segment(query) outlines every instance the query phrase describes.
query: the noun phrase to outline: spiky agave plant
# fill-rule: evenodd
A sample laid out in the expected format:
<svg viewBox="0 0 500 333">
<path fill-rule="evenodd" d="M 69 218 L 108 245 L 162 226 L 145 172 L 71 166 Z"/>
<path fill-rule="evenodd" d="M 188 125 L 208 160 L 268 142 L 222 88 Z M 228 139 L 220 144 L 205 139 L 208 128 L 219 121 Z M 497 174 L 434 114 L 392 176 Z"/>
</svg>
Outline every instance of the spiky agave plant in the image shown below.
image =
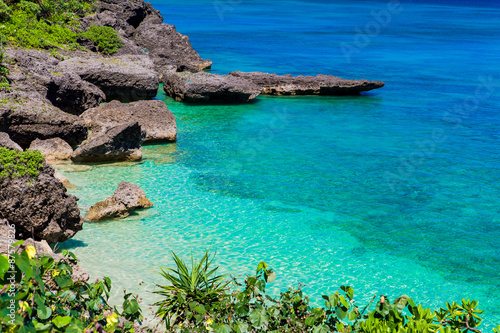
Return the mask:
<svg viewBox="0 0 500 333">
<path fill-rule="evenodd" d="M 167 329 L 171 328 L 176 325 L 187 321 L 195 324 L 200 322 L 207 311 L 207 307 L 216 302 L 225 292 L 227 287 L 230 282 L 225 280 L 226 275 L 219 275 L 216 273 L 219 267 L 210 268 L 213 262 L 214 256 L 210 256 L 208 249 L 201 259 L 197 262 L 191 253 L 191 263 L 190 268 L 172 251 L 172 257 L 176 266 L 174 269 L 165 267 L 160 267 L 161 271 L 158 273 L 170 283 L 166 285 L 155 284 L 160 290 L 153 292 L 160 295 L 164 298 L 153 305 L 158 306 L 156 316 L 166 325 Z"/>
</svg>

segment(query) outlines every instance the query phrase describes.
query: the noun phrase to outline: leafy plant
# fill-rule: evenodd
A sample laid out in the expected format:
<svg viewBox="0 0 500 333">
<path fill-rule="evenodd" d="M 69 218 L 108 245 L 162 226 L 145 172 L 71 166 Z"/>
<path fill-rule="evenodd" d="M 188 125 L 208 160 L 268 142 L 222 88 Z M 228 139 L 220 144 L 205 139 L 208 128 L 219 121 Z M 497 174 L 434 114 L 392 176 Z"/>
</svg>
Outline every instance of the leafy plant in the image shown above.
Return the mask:
<svg viewBox="0 0 500 333">
<path fill-rule="evenodd" d="M 332 295 L 324 295 L 325 307 L 312 307 L 307 296 L 303 293 L 301 284 L 296 288 L 292 288 L 276 297 L 272 297 L 266 294 L 266 285 L 274 280 L 276 276 L 266 263 L 260 262 L 254 275 L 247 276 L 242 285 L 234 277 L 230 286 L 217 278 L 217 288 L 191 288 L 190 279 L 201 271 L 199 263 L 192 263 L 192 267 L 199 267 L 190 272 L 174 253 L 173 255 L 177 268 L 161 272 L 173 286 L 159 286 L 163 289 L 157 293 L 165 298 L 156 304 L 160 306 L 157 315 L 166 326 L 168 332 L 204 332 L 208 330 L 218 332 L 311 332 L 315 333 L 336 332 L 397 333 L 438 333 L 481 332 L 478 328 L 482 319 L 477 315 L 483 312 L 477 308 L 477 301 L 462 300 L 462 305 L 454 303 L 435 311 L 416 304 L 409 296 L 398 297 L 391 303 L 388 296 L 375 295 L 369 303 L 360 308 L 355 302 L 353 288 L 343 285 Z M 203 261 L 209 257 L 206 252 Z M 500 326 L 494 332 L 499 333 Z M 378 296 L 379 300 L 374 304 Z"/>
<path fill-rule="evenodd" d="M 218 267 L 211 268 L 213 260 L 206 251 L 200 261 L 196 262 L 191 254 L 191 264 L 190 268 L 172 251 L 172 257 L 176 265 L 175 269 L 161 267 L 160 275 L 166 279 L 169 285 L 156 285 L 161 289 L 155 293 L 163 296 L 163 300 L 153 304 L 159 307 L 155 314 L 166 324 L 168 329 L 178 324 L 187 323 L 199 324 L 203 319 L 206 313 L 206 308 L 218 302 L 219 297 L 223 296 L 226 287 L 228 283 L 224 281 L 224 275 L 217 275 Z"/>
<path fill-rule="evenodd" d="M 84 33 L 80 34 L 80 37 L 86 38 L 90 40 L 96 44 L 97 48 L 101 53 L 106 54 L 116 53 L 118 49 L 124 45 L 117 33 L 113 28 L 105 26 L 95 26 L 91 25 Z"/>
<path fill-rule="evenodd" d="M 73 276 L 73 267 L 76 263 L 76 258 L 71 252 L 63 252 L 64 257 L 56 261 L 49 255 L 37 255 L 35 248 L 30 245 L 19 252 L 11 250 L 8 256 L 0 256 L 0 285 L 9 292 L 2 293 L 0 300 L 0 316 L 1 332 L 65 332 L 69 333 L 88 332 L 134 332 L 133 324 L 142 318 L 141 310 L 138 305 L 136 296 L 127 293 L 123 306 L 123 313 L 111 307 L 107 302 L 111 288 L 111 281 L 108 277 L 90 284 Z M 22 241 L 15 244 L 20 245 Z"/>
<path fill-rule="evenodd" d="M 44 156 L 37 150 L 31 151 L 30 150 L 23 152 L 0 147 L 0 177 L 4 177 L 17 178 L 25 176 L 36 178 L 39 174 L 39 169 L 43 167 Z"/>
</svg>

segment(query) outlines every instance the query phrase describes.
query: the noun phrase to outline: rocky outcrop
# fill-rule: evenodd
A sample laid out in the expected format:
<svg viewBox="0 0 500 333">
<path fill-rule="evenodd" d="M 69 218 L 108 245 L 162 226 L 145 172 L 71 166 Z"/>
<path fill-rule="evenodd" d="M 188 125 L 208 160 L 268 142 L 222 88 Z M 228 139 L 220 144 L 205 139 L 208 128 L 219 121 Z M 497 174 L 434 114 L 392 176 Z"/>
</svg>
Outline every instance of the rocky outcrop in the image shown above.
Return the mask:
<svg viewBox="0 0 500 333">
<path fill-rule="evenodd" d="M 43 140 L 56 137 L 61 138 L 72 146 L 76 146 L 87 138 L 88 130 L 84 122 L 76 116 L 68 114 L 55 107 L 35 92 L 29 92 L 11 91 L 0 93 L 0 128 L 0 132 L 4 132 L 8 133 L 11 139 L 25 149 L 29 147 L 32 141 L 39 139 Z"/>
<path fill-rule="evenodd" d="M 92 138 L 78 147 L 73 153 L 71 159 L 75 162 L 96 162 L 119 161 L 134 161 L 142 159 L 142 143 L 144 139 L 140 125 L 136 122 L 120 125 L 111 128 L 102 134 Z"/>
<path fill-rule="evenodd" d="M 260 87 L 246 80 L 234 76 L 210 74 L 205 72 L 192 73 L 190 72 L 185 72 L 165 71 L 162 76 L 162 80 L 164 89 L 167 94 L 178 101 L 190 102 L 219 103 L 217 102 L 228 103 L 244 103 L 253 99 L 259 95 L 261 91 Z"/>
<path fill-rule="evenodd" d="M 105 101 L 106 97 L 103 91 L 96 86 L 88 82 L 81 79 L 77 74 L 67 73 L 66 74 L 54 75 L 48 85 L 47 93 L 47 97 L 52 103 L 55 106 L 66 112 L 73 114 L 78 115 L 90 108 L 95 107 Z"/>
<path fill-rule="evenodd" d="M 81 116 L 92 131 L 92 137 L 103 133 L 110 128 L 125 123 L 134 122 L 138 122 L 145 134 L 145 141 L 156 142 L 171 142 L 176 140 L 177 130 L 175 117 L 164 102 L 155 100 L 149 101 L 139 101 L 126 104 L 123 104 L 118 101 L 114 101 L 86 111 Z"/>
<path fill-rule="evenodd" d="M 127 55 L 110 58 L 101 58 L 96 56 L 84 57 L 77 56 L 61 62 L 58 65 L 59 70 L 65 72 L 76 73 L 83 79 L 99 87 L 105 93 L 107 102 L 115 99 L 124 102 L 130 102 L 140 100 L 151 99 L 157 95 L 159 84 L 159 78 L 157 73 L 153 69 L 153 63 L 146 55 L 138 56 Z"/>
<path fill-rule="evenodd" d="M 3 132 L 0 132 L 0 147 L 2 147 L 14 150 L 18 150 L 23 151 L 23 150 L 18 144 L 11 140 L 8 134 Z"/>
<path fill-rule="evenodd" d="M 45 240 L 49 243 L 62 242 L 74 236 L 75 233 L 82 229 L 83 220 L 78 209 L 76 197 L 67 193 L 65 187 L 59 181 L 54 178 L 54 169 L 46 164 L 35 179 L 26 177 L 13 179 L 7 177 L 0 177 L 0 219 L 6 219 L 9 224 L 15 225 L 16 239 L 27 239 L 31 237 L 38 241 Z"/>
<path fill-rule="evenodd" d="M 262 94 L 275 95 L 351 95 L 383 87 L 385 83 L 378 81 L 356 80 L 348 80 L 329 75 L 305 76 L 280 75 L 257 72 L 244 73 L 236 71 L 228 74 L 231 76 L 247 80 L 259 86 L 262 90 Z"/>
<path fill-rule="evenodd" d="M 73 150 L 69 144 L 63 140 L 59 138 L 51 138 L 53 139 L 42 140 L 36 139 L 30 144 L 29 150 L 39 150 L 45 158 L 48 163 L 55 163 L 66 160 L 70 159 L 73 152 Z"/>
<path fill-rule="evenodd" d="M 74 187 L 74 185 L 69 181 L 67 177 L 66 177 L 62 174 L 56 169 L 54 173 L 54 177 L 58 180 L 67 188 Z"/>
<path fill-rule="evenodd" d="M 166 24 L 156 24 L 154 21 L 146 20 L 137 28 L 134 34 L 133 39 L 138 46 L 145 50 L 155 63 L 157 71 L 161 72 L 166 64 L 171 64 L 188 65 L 196 67 L 200 69 L 208 69 L 212 66 L 212 61 L 202 59 L 198 53 L 192 47 L 188 37 L 177 32 L 175 26 Z"/>
<path fill-rule="evenodd" d="M 92 206 L 85 217 L 85 220 L 90 221 L 99 221 L 101 220 L 119 217 L 125 217 L 129 215 L 132 210 L 143 208 L 148 208 L 154 205 L 146 196 L 144 191 L 137 185 L 126 182 L 121 182 L 112 196 L 107 198 L 105 201 L 101 201 Z"/>
</svg>

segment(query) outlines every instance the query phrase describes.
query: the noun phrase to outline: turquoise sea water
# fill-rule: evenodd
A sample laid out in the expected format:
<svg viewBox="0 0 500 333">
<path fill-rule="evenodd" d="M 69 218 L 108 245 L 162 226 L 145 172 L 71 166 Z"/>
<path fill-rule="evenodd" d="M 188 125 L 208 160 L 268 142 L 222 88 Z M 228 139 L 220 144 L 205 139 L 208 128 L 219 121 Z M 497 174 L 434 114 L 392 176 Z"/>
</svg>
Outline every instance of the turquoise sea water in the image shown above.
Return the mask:
<svg viewBox="0 0 500 333">
<path fill-rule="evenodd" d="M 62 166 L 60 171 L 79 187 L 71 191 L 79 197 L 83 213 L 96 202 L 110 196 L 120 181 L 139 183 L 155 206 L 123 220 L 85 225 L 84 230 L 60 247 L 72 249 L 82 260 L 82 265 L 96 278 L 108 274 L 115 282 L 115 298 L 123 287 L 134 288 L 144 280 L 143 297 L 152 301 L 153 280 L 158 282 L 157 265 L 170 265 L 169 250 L 188 258 L 191 251 L 198 254 L 206 248 L 217 250 L 216 261 L 226 273 L 250 274 L 261 259 L 277 270 L 278 279 L 270 286 L 274 293 L 300 281 L 307 285 L 305 291 L 315 300 L 323 293 L 333 293 L 343 283 L 354 287 L 361 302 L 381 293 L 395 297 L 405 294 L 429 306 L 443 305 L 445 301 L 474 297 L 487 312 L 487 325 L 500 324 L 500 144 L 500 7 L 497 2 L 451 1 L 400 1 L 400 7 L 389 1 L 303 1 L 193 0 L 187 4 L 171 0 L 152 0 L 153 5 L 162 11 L 166 21 L 188 36 L 197 52 L 214 62 L 212 73 L 226 73 L 234 70 L 302 74 L 332 74 L 347 78 L 362 78 L 385 81 L 387 86 L 359 97 L 260 97 L 253 103 L 235 106 L 219 105 L 203 106 L 185 105 L 159 94 L 176 116 L 179 131 L 177 144 L 146 146 L 142 163 L 93 165 L 88 170 L 75 172 L 74 166 Z M 383 17 L 377 26 L 374 16 Z"/>
</svg>

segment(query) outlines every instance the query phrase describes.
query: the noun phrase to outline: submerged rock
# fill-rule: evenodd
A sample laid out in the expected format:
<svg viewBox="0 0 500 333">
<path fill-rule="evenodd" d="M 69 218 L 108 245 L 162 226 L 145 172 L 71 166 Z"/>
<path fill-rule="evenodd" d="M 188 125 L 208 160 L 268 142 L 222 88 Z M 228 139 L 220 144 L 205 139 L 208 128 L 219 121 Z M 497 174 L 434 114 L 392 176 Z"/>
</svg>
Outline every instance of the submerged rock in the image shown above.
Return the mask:
<svg viewBox="0 0 500 333">
<path fill-rule="evenodd" d="M 258 86 L 247 80 L 232 76 L 211 74 L 204 72 L 193 73 L 189 72 L 184 72 L 166 71 L 162 76 L 162 81 L 164 85 L 164 89 L 167 94 L 178 101 L 193 102 L 212 102 L 235 103 L 242 103 L 250 101 L 259 95 L 262 89 Z"/>
<path fill-rule="evenodd" d="M 63 242 L 74 236 L 76 232 L 82 229 L 83 220 L 77 205 L 77 198 L 67 193 L 66 188 L 54 176 L 54 169 L 46 164 L 35 179 L 25 177 L 14 179 L 7 177 L 0 178 L 0 219 L 6 219 L 9 224 L 15 225 L 16 239 L 23 239 L 33 238 L 38 241 L 45 240 L 49 243 Z"/>
<path fill-rule="evenodd" d="M 164 102 L 155 100 L 149 101 L 140 101 L 124 104 L 118 101 L 114 101 L 86 111 L 81 116 L 92 131 L 92 137 L 101 134 L 110 128 L 125 123 L 134 122 L 138 122 L 145 134 L 145 141 L 162 142 L 160 141 L 171 142 L 176 140 L 177 130 L 175 117 Z"/>
<path fill-rule="evenodd" d="M 53 139 L 42 140 L 36 139 L 30 144 L 29 150 L 39 150 L 46 159 L 48 163 L 53 163 L 62 161 L 70 159 L 73 152 L 73 150 L 69 144 L 63 140 L 59 138 L 51 138 Z"/>
<path fill-rule="evenodd" d="M 129 215 L 132 210 L 143 208 L 148 208 L 154 205 L 146 196 L 144 191 L 137 185 L 127 182 L 121 182 L 112 196 L 103 201 L 101 201 L 92 206 L 85 217 L 85 220 L 90 221 L 99 221 L 101 220 L 119 217 L 125 217 Z"/>
<path fill-rule="evenodd" d="M 159 78 L 157 73 L 153 69 L 153 63 L 146 55 L 134 56 L 130 55 L 126 56 L 120 56 L 108 58 L 94 56 L 84 57 L 77 56 L 59 63 L 58 67 L 61 71 L 74 73 L 78 74 L 81 78 L 95 85 L 101 89 L 106 96 L 106 100 L 110 101 L 115 99 L 124 102 L 129 102 L 148 99 L 151 99 L 157 95 L 159 84 Z"/>
<path fill-rule="evenodd" d="M 8 148 L 9 149 L 23 151 L 22 146 L 21 148 L 18 144 L 11 140 L 8 134 L 3 132 L 0 132 L 0 147 Z"/>
<path fill-rule="evenodd" d="M 133 122 L 116 126 L 109 129 L 102 134 L 93 137 L 88 141 L 79 146 L 73 153 L 71 159 L 75 162 L 96 162 L 119 161 L 134 161 L 142 159 L 142 143 L 144 139 L 140 125 L 136 122 Z"/>
<path fill-rule="evenodd" d="M 356 80 L 348 80 L 330 75 L 304 76 L 281 75 L 256 72 L 245 73 L 236 71 L 228 74 L 231 76 L 247 80 L 259 86 L 262 90 L 262 94 L 275 95 L 351 95 L 383 87 L 385 83 L 378 81 Z"/>
</svg>

